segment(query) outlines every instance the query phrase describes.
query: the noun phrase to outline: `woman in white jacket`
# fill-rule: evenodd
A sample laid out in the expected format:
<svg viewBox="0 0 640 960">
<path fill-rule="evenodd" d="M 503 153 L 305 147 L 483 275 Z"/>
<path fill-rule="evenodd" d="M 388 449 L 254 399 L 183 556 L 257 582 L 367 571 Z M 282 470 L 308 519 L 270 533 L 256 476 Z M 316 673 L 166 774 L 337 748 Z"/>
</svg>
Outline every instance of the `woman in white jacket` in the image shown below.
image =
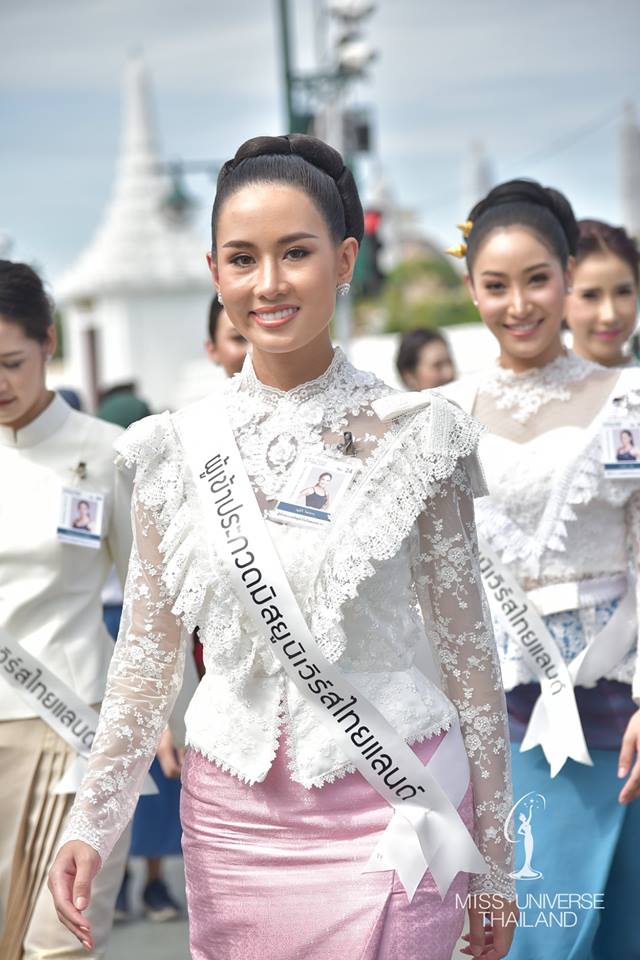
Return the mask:
<svg viewBox="0 0 640 960">
<path fill-rule="evenodd" d="M 69 932 L 59 925 L 44 880 L 59 840 L 62 821 L 70 805 L 74 787 L 69 769 L 76 763 L 77 749 L 87 753 L 98 716 L 89 706 L 100 705 L 113 646 L 102 621 L 101 588 L 114 561 L 124 582 L 131 543 L 129 484 L 114 468 L 112 445 L 119 430 L 75 410 L 46 386 L 46 364 L 56 345 L 51 304 L 36 273 L 24 264 L 0 261 L 0 767 L 3 776 L 0 791 L 0 956 L 5 960 L 77 957 L 82 952 Z M 106 865 L 90 911 L 95 927 L 94 958 L 103 955 L 127 848 L 125 836 Z M 66 773 L 66 784 L 54 791 Z"/>
</svg>

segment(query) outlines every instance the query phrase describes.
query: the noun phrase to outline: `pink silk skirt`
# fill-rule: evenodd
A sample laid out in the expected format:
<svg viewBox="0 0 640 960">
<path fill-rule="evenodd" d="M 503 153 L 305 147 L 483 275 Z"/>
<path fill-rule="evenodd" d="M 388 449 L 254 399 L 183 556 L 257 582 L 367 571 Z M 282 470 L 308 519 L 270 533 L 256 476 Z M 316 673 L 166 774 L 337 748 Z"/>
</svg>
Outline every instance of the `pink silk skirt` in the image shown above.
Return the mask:
<svg viewBox="0 0 640 960">
<path fill-rule="evenodd" d="M 376 843 L 391 819 L 391 809 L 358 772 L 309 791 L 291 780 L 282 744 L 265 781 L 251 786 L 226 773 L 193 749 L 188 751 L 183 770 L 181 813 L 192 960 L 335 960 L 343 956 L 353 960 L 449 960 L 462 930 L 469 874 L 458 873 L 443 902 L 430 873 L 426 873 L 410 905 L 395 872 L 361 873 Z M 445 734 L 413 746 L 424 763 L 434 754 Z M 458 811 L 471 832 L 473 823 L 473 799 L 470 785 Z"/>
</svg>

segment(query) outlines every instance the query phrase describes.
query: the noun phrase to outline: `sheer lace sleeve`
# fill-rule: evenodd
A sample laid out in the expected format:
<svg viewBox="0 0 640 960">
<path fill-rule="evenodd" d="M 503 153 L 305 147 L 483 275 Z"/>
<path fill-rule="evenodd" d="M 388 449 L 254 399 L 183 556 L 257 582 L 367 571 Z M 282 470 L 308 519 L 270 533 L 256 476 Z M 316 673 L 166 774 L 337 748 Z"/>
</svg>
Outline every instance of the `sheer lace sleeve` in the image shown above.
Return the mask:
<svg viewBox="0 0 640 960">
<path fill-rule="evenodd" d="M 626 522 L 628 539 L 633 559 L 635 576 L 636 606 L 639 625 L 640 623 L 640 490 L 631 496 L 626 506 Z M 640 707 L 640 655 L 636 651 L 636 659 L 632 685 L 632 694 L 636 705 Z"/>
<path fill-rule="evenodd" d="M 144 508 L 134 490 L 132 513 L 134 530 L 133 544 L 126 584 L 123 614 L 118 638 L 111 664 L 97 732 L 87 772 L 65 825 L 63 840 L 82 839 L 96 849 L 104 862 L 134 812 L 139 793 L 173 704 L 181 686 L 184 661 L 184 647 L 180 622 L 171 611 L 171 603 L 161 579 L 160 535 L 149 510 Z"/>
<path fill-rule="evenodd" d="M 513 868 L 510 845 L 504 835 L 503 828 L 512 803 L 510 775 L 510 751 L 505 700 L 498 657 L 478 566 L 471 484 L 467 470 L 460 462 L 448 482 L 440 485 L 429 499 L 419 520 L 420 548 L 416 563 L 415 578 L 427 631 L 432 634 L 449 696 L 459 712 L 462 733 L 470 763 L 476 821 L 476 843 L 490 866 L 490 874 L 471 876 L 471 892 L 488 892 L 512 898 L 516 895 L 509 873 Z"/>
</svg>

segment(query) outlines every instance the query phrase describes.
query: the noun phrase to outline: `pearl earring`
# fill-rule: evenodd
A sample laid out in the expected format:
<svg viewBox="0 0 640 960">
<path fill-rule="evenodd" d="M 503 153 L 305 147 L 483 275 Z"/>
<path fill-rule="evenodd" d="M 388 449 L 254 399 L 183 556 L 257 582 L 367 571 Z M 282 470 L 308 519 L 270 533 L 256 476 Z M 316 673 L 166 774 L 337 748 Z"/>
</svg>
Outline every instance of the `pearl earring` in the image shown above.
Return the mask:
<svg viewBox="0 0 640 960">
<path fill-rule="evenodd" d="M 217 294 L 217 299 L 218 303 L 222 306 L 224 305 L 224 303 L 222 295 L 220 291 L 218 291 Z"/>
<path fill-rule="evenodd" d="M 572 285 L 567 285 L 566 289 L 566 293 L 570 295 L 573 291 L 573 289 Z"/>
<path fill-rule="evenodd" d="M 352 285 L 348 282 L 338 284 L 337 289 L 337 294 L 340 296 L 347 296 L 349 293 Z"/>
</svg>

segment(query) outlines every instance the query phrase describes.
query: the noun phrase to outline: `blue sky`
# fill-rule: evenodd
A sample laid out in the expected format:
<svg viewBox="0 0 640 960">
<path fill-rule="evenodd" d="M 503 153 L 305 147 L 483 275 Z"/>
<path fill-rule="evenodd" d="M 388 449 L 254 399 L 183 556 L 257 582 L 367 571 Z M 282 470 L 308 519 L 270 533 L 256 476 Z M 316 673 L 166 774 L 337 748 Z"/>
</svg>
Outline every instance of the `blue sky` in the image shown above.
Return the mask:
<svg viewBox="0 0 640 960">
<path fill-rule="evenodd" d="M 521 0 L 381 0 L 366 33 L 380 55 L 360 96 L 375 105 L 377 159 L 399 202 L 416 209 L 425 228 L 444 244 L 457 240 L 454 224 L 465 214 L 461 189 L 466 150 L 472 138 L 483 139 L 499 180 L 516 175 L 531 175 L 566 191 L 579 214 L 619 221 L 619 115 L 625 98 L 640 104 L 640 4 L 635 0 L 538 0 L 534 3 Z M 2 176 L 0 180 L 0 229 L 14 240 L 12 256 L 36 262 L 53 281 L 91 238 L 112 188 L 118 146 L 122 71 L 129 51 L 141 48 L 152 76 L 160 142 L 166 158 L 225 158 L 249 135 L 282 132 L 284 121 L 274 0 L 208 0 L 3 0 L 0 22 L 4 42 L 0 71 L 0 114 L 2 118 Z M 296 12 L 299 66 L 311 65 L 311 0 L 291 0 Z M 197 225 L 206 247 L 206 224 L 213 186 L 203 177 L 193 177 L 188 186 L 203 202 Z"/>
</svg>

